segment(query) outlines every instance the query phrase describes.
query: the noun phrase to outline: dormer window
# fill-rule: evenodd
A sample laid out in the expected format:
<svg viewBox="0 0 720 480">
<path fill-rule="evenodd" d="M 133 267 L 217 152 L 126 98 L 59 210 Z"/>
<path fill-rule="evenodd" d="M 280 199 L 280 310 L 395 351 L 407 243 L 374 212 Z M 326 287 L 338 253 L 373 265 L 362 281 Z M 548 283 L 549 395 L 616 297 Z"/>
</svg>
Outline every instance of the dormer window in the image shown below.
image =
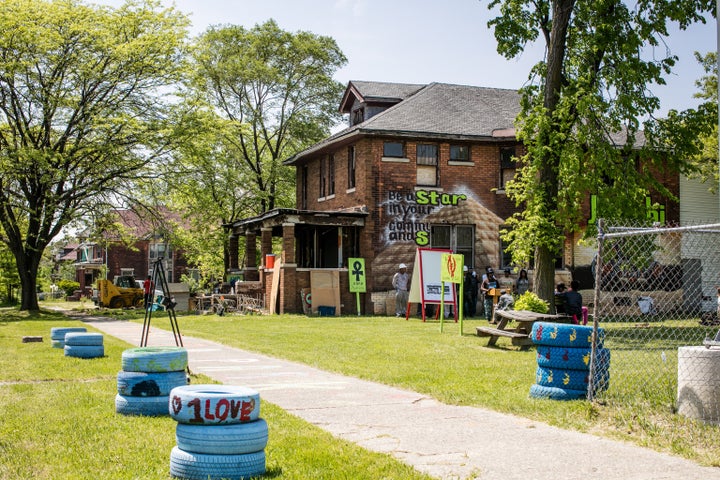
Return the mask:
<svg viewBox="0 0 720 480">
<path fill-rule="evenodd" d="M 358 108 L 353 111 L 352 116 L 352 125 L 355 125 L 363 122 L 364 120 L 364 108 Z"/>
</svg>

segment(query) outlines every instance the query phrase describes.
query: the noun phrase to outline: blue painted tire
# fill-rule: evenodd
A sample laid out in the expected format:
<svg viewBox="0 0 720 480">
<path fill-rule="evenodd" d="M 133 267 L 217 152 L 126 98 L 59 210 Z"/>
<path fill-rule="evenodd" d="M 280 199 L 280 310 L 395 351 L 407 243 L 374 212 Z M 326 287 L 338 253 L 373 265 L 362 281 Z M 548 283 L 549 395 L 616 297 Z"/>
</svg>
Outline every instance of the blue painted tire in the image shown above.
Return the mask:
<svg viewBox="0 0 720 480">
<path fill-rule="evenodd" d="M 550 368 L 538 367 L 536 371 L 536 384 L 541 386 L 554 387 L 573 390 L 580 390 L 587 391 L 589 387 L 589 371 L 585 370 L 576 370 L 556 368 L 557 369 Z M 595 392 L 607 388 L 609 378 L 609 373 L 607 369 L 601 369 L 596 372 L 594 386 Z"/>
<path fill-rule="evenodd" d="M 65 345 L 89 346 L 94 345 L 94 346 L 103 345 L 103 335 L 99 333 L 75 332 L 70 332 L 65 335 Z"/>
<path fill-rule="evenodd" d="M 235 455 L 211 455 L 186 452 L 176 446 L 171 450 L 170 461 L 170 473 L 172 477 L 190 480 L 217 480 L 221 479 L 234 480 L 249 480 L 250 478 L 264 475 L 266 470 L 266 458 L 264 450 L 251 453 Z"/>
<path fill-rule="evenodd" d="M 573 324 L 562 324 L 550 322 L 534 322 L 531 334 L 531 339 L 535 345 L 561 346 L 577 348 L 586 348 L 592 346 L 592 339 L 593 327 Z M 604 329 L 598 328 L 598 346 L 601 346 L 605 335 Z"/>
<path fill-rule="evenodd" d="M 88 359 L 93 358 L 104 357 L 104 345 L 64 345 L 64 355 L 69 357 L 84 358 Z"/>
<path fill-rule="evenodd" d="M 255 421 L 259 419 L 260 409 L 260 397 L 258 392 L 247 387 L 210 384 L 175 387 L 170 393 L 170 399 L 169 412 L 171 417 L 180 423 L 203 425 L 211 425 L 234 424 Z"/>
<path fill-rule="evenodd" d="M 181 386 L 187 385 L 187 375 L 185 371 L 153 373 L 139 372 L 132 372 L 120 371 L 117 377 L 117 386 L 118 394 L 129 396 L 168 396 L 172 389 Z"/>
<path fill-rule="evenodd" d="M 570 400 L 585 399 L 587 396 L 587 392 L 583 390 L 575 390 L 553 387 L 544 386 L 533 384 L 530 389 L 530 393 L 529 394 L 531 398 L 549 399 L 558 400 Z"/>
<path fill-rule="evenodd" d="M 256 421 L 237 424 L 221 425 L 193 425 L 178 423 L 176 427 L 176 439 L 177 447 L 186 452 L 219 455 L 233 455 L 257 452 L 265 449 L 268 441 L 268 425 L 263 418 Z"/>
<path fill-rule="evenodd" d="M 84 327 L 55 327 L 51 329 L 51 340 L 56 340 L 64 342 L 66 334 L 72 332 L 85 332 L 88 330 Z"/>
<path fill-rule="evenodd" d="M 169 396 L 143 397 L 136 397 L 117 394 L 115 400 L 116 413 L 125 415 L 148 416 L 167 416 L 168 410 Z"/>
<path fill-rule="evenodd" d="M 557 368 L 577 370 L 589 370 L 589 366 L 591 355 L 591 348 L 554 347 L 542 345 L 538 345 L 536 349 L 537 353 L 537 365 L 541 367 L 552 368 Z M 606 364 L 609 365 L 610 357 L 610 350 L 601 347 L 597 352 L 598 365 Z"/>
<path fill-rule="evenodd" d="M 130 372 L 144 372 L 148 373 L 157 372 L 162 372 L 181 371 L 186 369 L 188 361 L 187 350 L 182 347 L 140 347 L 126 350 L 122 354 L 122 370 Z"/>
</svg>

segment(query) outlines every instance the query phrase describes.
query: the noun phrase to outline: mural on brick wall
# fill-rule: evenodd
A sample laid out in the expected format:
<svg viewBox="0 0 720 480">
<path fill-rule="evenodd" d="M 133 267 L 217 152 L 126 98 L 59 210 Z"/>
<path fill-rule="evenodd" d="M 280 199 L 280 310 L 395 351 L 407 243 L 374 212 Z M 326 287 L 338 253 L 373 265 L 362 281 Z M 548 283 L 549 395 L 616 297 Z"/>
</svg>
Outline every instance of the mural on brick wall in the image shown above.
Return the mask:
<svg viewBox="0 0 720 480">
<path fill-rule="evenodd" d="M 417 247 L 433 247 L 430 234 L 432 225 L 474 225 L 474 265 L 479 268 L 489 265 L 498 266 L 500 250 L 498 232 L 504 220 L 482 204 L 468 187 L 459 187 L 450 192 L 439 192 L 434 190 L 410 189 L 388 192 L 382 202 L 378 205 L 382 227 L 380 242 L 382 246 L 379 253 L 372 261 L 372 269 L 376 284 L 382 289 L 390 289 L 391 277 L 397 270 L 397 265 L 402 262 L 412 266 Z"/>
</svg>

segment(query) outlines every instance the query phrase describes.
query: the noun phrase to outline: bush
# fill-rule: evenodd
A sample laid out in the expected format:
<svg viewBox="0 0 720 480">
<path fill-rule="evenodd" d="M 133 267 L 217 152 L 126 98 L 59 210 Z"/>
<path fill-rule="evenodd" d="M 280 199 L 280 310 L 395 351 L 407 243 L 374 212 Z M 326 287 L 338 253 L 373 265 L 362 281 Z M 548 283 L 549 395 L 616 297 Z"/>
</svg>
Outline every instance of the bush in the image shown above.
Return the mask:
<svg viewBox="0 0 720 480">
<path fill-rule="evenodd" d="M 541 299 L 534 293 L 530 291 L 528 291 L 519 296 L 515 302 L 514 307 L 515 310 L 526 310 L 538 313 L 547 313 L 549 310 L 549 306 L 547 302 Z"/>
<path fill-rule="evenodd" d="M 74 292 L 80 288 L 80 283 L 76 281 L 68 280 L 63 280 L 59 281 L 57 285 L 61 290 L 65 292 L 66 296 L 71 296 Z"/>
</svg>

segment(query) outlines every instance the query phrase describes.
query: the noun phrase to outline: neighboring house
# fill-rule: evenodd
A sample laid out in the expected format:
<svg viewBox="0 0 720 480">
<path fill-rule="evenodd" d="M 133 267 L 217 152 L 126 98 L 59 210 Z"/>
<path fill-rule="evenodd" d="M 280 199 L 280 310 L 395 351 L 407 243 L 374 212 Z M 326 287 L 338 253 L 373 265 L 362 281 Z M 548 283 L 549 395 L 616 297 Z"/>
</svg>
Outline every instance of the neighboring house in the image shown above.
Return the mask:
<svg viewBox="0 0 720 480">
<path fill-rule="evenodd" d="M 515 138 L 514 121 L 520 110 L 520 96 L 518 91 L 436 83 L 425 85 L 351 81 L 346 90 L 339 110 L 349 115 L 349 127 L 284 162 L 297 168 L 297 209 L 274 210 L 257 217 L 240 220 L 227 226 L 231 231 L 231 270 L 239 269 L 237 251 L 240 236 L 246 240 L 245 280 L 258 280 L 269 294 L 271 275 L 280 273 L 279 303 L 281 312 L 300 312 L 300 289 L 308 288 L 312 269 L 346 270 L 348 257 L 366 258 L 368 293 L 391 290 L 391 278 L 401 261 L 412 267 L 417 247 L 448 248 L 465 255 L 467 266 L 482 270 L 486 265 L 501 269 L 512 266 L 498 234 L 505 220 L 518 210 L 506 194 L 505 185 L 515 174 L 514 157 L 524 154 L 524 146 Z M 563 255 L 556 260 L 557 277 L 589 274 L 593 250 L 577 247 L 578 237 L 566 239 Z M 256 264 L 257 237 L 261 238 L 260 255 L 261 263 L 272 250 L 272 237 L 282 237 L 281 269 L 266 272 Z M 650 204 L 659 203 L 662 209 L 651 213 L 671 223 L 679 220 L 678 205 L 660 198 L 651 198 Z M 340 291 L 345 309 L 355 313 L 353 296 L 348 292 L 347 275 L 340 274 Z M 678 195 L 678 175 L 660 175 L 662 183 Z M 595 199 L 589 197 L 584 206 L 587 220 L 592 220 Z M 372 294 L 364 296 L 364 312 L 373 313 Z"/>
<path fill-rule="evenodd" d="M 76 249 L 75 265 L 76 269 L 76 279 L 80 284 L 81 290 L 87 291 L 92 288 L 98 279 L 107 278 L 111 280 L 120 275 L 134 275 L 136 279 L 142 280 L 153 272 L 153 264 L 160 259 L 165 271 L 168 283 L 179 282 L 181 277 L 188 269 L 187 263 L 181 252 L 172 246 L 162 233 L 162 229 L 151 220 L 142 218 L 133 210 L 116 210 L 117 222 L 124 235 L 134 239 L 131 245 L 126 245 L 117 233 L 106 231 L 101 241 L 88 241 L 80 236 L 81 242 Z M 165 212 L 165 218 L 173 218 L 172 214 Z"/>
</svg>

